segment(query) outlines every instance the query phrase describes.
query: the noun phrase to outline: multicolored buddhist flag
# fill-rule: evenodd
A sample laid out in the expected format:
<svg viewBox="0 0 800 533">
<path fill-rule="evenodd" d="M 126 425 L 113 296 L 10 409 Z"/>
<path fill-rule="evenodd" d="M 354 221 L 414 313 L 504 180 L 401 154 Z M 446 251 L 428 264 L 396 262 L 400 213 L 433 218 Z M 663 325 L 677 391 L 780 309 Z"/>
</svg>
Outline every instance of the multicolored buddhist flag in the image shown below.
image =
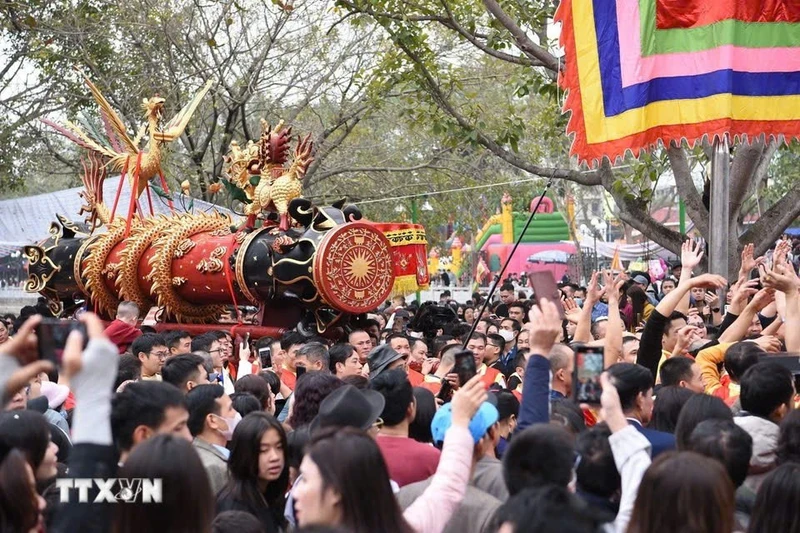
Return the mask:
<svg viewBox="0 0 800 533">
<path fill-rule="evenodd" d="M 592 166 L 607 155 L 612 161 L 630 149 L 635 155 L 658 144 L 685 139 L 691 144 L 703 138 L 729 134 L 732 139 L 743 136 L 800 137 L 800 2 L 793 0 L 562 0 L 555 19 L 562 23 L 561 41 L 566 53 L 560 84 L 567 92 L 565 110 L 572 112 L 567 130 L 574 138 L 571 153 Z"/>
</svg>

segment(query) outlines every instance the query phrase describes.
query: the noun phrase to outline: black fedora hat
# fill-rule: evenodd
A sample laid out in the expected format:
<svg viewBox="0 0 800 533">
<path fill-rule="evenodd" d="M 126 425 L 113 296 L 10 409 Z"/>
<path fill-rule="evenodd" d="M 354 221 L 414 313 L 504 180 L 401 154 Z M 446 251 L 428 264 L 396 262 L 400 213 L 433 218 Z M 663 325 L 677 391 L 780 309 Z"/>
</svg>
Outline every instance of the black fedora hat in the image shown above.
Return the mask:
<svg viewBox="0 0 800 533">
<path fill-rule="evenodd" d="M 354 427 L 364 430 L 369 429 L 382 414 L 385 404 L 385 399 L 383 395 L 373 390 L 360 390 L 351 385 L 346 385 L 337 389 L 330 394 L 321 402 L 318 414 L 311 423 L 310 429 L 312 433 L 318 429 L 329 427 Z"/>
</svg>

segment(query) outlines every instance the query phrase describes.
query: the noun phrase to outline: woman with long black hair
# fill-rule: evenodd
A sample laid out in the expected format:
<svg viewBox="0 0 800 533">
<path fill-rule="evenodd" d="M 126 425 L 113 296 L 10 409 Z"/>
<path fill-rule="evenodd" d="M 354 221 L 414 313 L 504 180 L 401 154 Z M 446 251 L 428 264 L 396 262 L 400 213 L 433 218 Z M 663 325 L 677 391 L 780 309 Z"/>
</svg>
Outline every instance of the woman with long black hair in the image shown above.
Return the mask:
<svg viewBox="0 0 800 533">
<path fill-rule="evenodd" d="M 244 511 L 254 515 L 261 521 L 267 533 L 278 532 L 284 524 L 283 514 L 289 477 L 289 469 L 286 459 L 287 437 L 282 425 L 273 417 L 264 412 L 254 412 L 245 416 L 235 429 L 230 445 L 231 453 L 228 462 L 230 479 L 217 496 L 216 513 L 227 511 Z"/>
<path fill-rule="evenodd" d="M 315 433 L 300 467 L 301 476 L 293 489 L 295 511 L 300 528 L 315 525 L 342 527 L 354 533 L 426 533 L 441 532 L 464 496 L 469 479 L 475 442 L 469 428 L 470 420 L 488 396 L 478 375 L 453 394 L 451 423 L 445 435 L 442 455 L 430 485 L 416 501 L 403 512 L 393 494 L 385 461 L 373 437 L 365 431 L 353 428 L 344 429 L 324 428 Z"/>
</svg>

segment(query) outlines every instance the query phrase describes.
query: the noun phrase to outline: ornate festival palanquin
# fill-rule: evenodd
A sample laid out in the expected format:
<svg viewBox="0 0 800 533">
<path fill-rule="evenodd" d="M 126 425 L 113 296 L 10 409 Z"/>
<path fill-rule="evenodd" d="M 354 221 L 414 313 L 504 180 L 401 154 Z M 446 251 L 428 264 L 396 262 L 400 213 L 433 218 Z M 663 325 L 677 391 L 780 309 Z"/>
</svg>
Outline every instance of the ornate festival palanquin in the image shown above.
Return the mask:
<svg viewBox="0 0 800 533">
<path fill-rule="evenodd" d="M 230 217 L 219 214 L 188 214 L 154 218 L 134 227 L 125 239 L 123 219 L 109 225 L 107 232 L 89 236 L 88 227 L 70 222 L 60 215 L 51 227 L 51 236 L 43 242 L 24 248 L 30 263 L 26 290 L 47 296 L 54 312 L 63 313 L 88 298 L 92 308 L 110 317 L 122 299 L 136 302 L 143 310 L 155 305 L 163 308 L 162 320 L 184 323 L 216 321 L 228 306 L 232 304 L 266 307 L 279 313 L 267 313 L 264 325 L 277 319 L 286 328 L 306 317 L 321 333 L 347 316 L 374 310 L 395 292 L 406 294 L 428 283 L 425 234 L 422 226 L 405 224 L 381 224 L 362 220 L 357 208 L 340 204 L 315 208 L 305 199 L 294 199 L 288 213 L 298 223 L 285 232 L 274 226 L 232 231 Z"/>
<path fill-rule="evenodd" d="M 245 221 L 237 225 L 230 216 L 217 211 L 176 213 L 161 170 L 161 145 L 180 135 L 212 84 L 209 80 L 197 96 L 166 125 L 159 123 L 165 99 L 156 97 L 144 102 L 146 129 L 151 135 L 150 152 L 139 150 L 140 134 L 131 141 L 123 124 L 97 87 L 86 78 L 87 84 L 99 106 L 105 127 L 91 135 L 75 124 L 45 123 L 89 152 L 84 164 L 82 199 L 86 202 L 79 214 L 88 213 L 85 225 L 58 215 L 47 240 L 24 248 L 30 265 L 26 290 L 43 294 L 54 313 L 60 315 L 84 304 L 110 319 L 121 300 L 134 301 L 143 312 L 157 305 L 159 321 L 185 324 L 215 322 L 232 306 L 257 305 L 260 326 L 276 329 L 297 327 L 322 333 L 356 315 L 374 310 L 394 293 L 410 293 L 428 284 L 425 229 L 418 225 L 373 223 L 362 219 L 359 209 L 342 201 L 319 207 L 301 197 L 305 175 L 314 159 L 311 136 L 293 138 L 292 129 L 279 122 L 274 128 L 262 120 L 260 137 L 241 146 L 231 141 L 222 177 L 207 186 L 209 192 L 221 191 L 224 184 L 231 199 L 242 208 Z M 109 169 L 122 169 L 117 195 L 110 210 L 104 202 L 102 185 Z M 115 214 L 125 174 L 132 172 L 132 191 L 127 218 Z M 151 188 L 168 199 L 172 216 L 152 216 Z M 138 207 L 141 192 L 146 190 L 151 212 L 150 218 Z M 161 180 L 161 191 L 148 182 L 156 174 Z M 186 195 L 190 187 L 186 180 L 181 188 Z"/>
<path fill-rule="evenodd" d="M 52 311 L 58 315 L 88 301 L 90 308 L 110 318 L 122 300 L 135 301 L 143 311 L 157 305 L 162 309 L 158 319 L 166 322 L 201 323 L 217 321 L 229 305 L 252 305 L 261 308 L 260 325 L 291 329 L 299 322 L 322 333 L 334 325 L 343 325 L 349 316 L 374 310 L 395 293 L 408 294 L 428 284 L 425 229 L 420 225 L 366 222 L 357 208 L 342 201 L 321 208 L 302 198 L 294 198 L 288 203 L 287 214 L 292 223 L 285 231 L 269 216 L 262 218 L 260 227 L 235 226 L 230 216 L 218 212 L 154 217 L 129 221 L 119 216 L 105 223 L 105 232 L 93 234 L 88 224 L 71 222 L 60 214 L 51 226 L 49 239 L 24 248 L 30 265 L 26 290 L 47 296 Z M 102 203 L 89 208 L 93 217 L 99 209 L 107 219 Z M 86 175 L 97 175 L 97 169 L 90 166 Z"/>
</svg>

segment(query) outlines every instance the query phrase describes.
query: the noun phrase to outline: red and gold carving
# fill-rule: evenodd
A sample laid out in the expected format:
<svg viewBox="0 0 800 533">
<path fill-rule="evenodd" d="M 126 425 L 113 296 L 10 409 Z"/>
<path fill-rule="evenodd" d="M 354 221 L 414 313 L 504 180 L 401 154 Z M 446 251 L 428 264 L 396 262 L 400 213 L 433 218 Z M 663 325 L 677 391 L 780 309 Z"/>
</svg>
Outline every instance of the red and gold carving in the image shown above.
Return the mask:
<svg viewBox="0 0 800 533">
<path fill-rule="evenodd" d="M 187 238 L 179 244 L 175 252 L 175 258 L 180 258 L 187 254 L 193 247 L 194 249 L 195 244 L 192 240 Z"/>
<path fill-rule="evenodd" d="M 112 251 L 125 239 L 126 229 L 125 221 L 120 218 L 107 225 L 108 231 L 102 234 L 87 247 L 88 255 L 84 262 L 83 275 L 87 292 L 100 313 L 113 315 L 120 301 L 116 293 L 113 289 L 113 282 L 109 287 L 104 278 L 108 272 L 106 265 L 116 260 L 111 255 Z M 113 276 L 117 274 L 115 269 Z"/>
<path fill-rule="evenodd" d="M 378 307 L 390 295 L 394 282 L 391 247 L 385 236 L 370 223 L 356 222 L 331 229 L 321 241 L 313 261 L 314 277 L 323 300 L 333 307 L 352 313 L 363 313 Z"/>
<path fill-rule="evenodd" d="M 405 295 L 425 287 L 430 283 L 429 275 L 427 267 L 427 241 L 424 227 L 417 224 L 395 223 L 374 223 L 372 224 L 386 236 L 391 246 L 393 258 L 395 281 L 392 293 Z"/>
<path fill-rule="evenodd" d="M 174 223 L 171 218 L 161 217 L 146 219 L 143 224 L 132 228 L 130 236 L 126 239 L 124 248 L 119 253 L 121 263 L 116 280 L 116 285 L 121 299 L 135 302 L 142 309 L 148 309 L 154 304 L 149 294 L 144 290 L 140 281 L 140 273 L 139 269 L 141 257 L 150 249 L 152 242 L 161 235 L 170 230 Z"/>
<path fill-rule="evenodd" d="M 227 253 L 227 248 L 221 246 L 213 250 L 207 259 L 203 259 L 197 263 L 196 268 L 200 273 L 217 273 L 223 271 L 224 265 L 221 259 Z"/>
<path fill-rule="evenodd" d="M 296 240 L 286 235 L 281 235 L 274 240 L 271 245 L 272 250 L 276 253 L 279 254 L 285 253 L 285 249 L 295 244 Z"/>
<path fill-rule="evenodd" d="M 116 278 L 121 265 L 121 263 L 107 263 L 102 271 L 102 275 L 106 276 L 108 280 L 112 280 Z"/>
<path fill-rule="evenodd" d="M 173 283 L 173 260 L 177 249 L 185 240 L 198 233 L 216 231 L 230 226 L 231 222 L 230 218 L 216 213 L 211 214 L 189 215 L 176 216 L 172 218 L 173 224 L 169 231 L 154 242 L 155 251 L 149 261 L 152 271 L 150 275 L 152 282 L 151 294 L 157 297 L 158 306 L 163 306 L 167 315 L 176 317 L 178 321 L 195 322 L 203 322 L 217 317 L 223 312 L 224 307 L 220 305 L 199 305 L 188 302 L 178 294 L 177 288 Z M 182 273 L 191 279 L 189 272 L 184 268 Z"/>
</svg>

